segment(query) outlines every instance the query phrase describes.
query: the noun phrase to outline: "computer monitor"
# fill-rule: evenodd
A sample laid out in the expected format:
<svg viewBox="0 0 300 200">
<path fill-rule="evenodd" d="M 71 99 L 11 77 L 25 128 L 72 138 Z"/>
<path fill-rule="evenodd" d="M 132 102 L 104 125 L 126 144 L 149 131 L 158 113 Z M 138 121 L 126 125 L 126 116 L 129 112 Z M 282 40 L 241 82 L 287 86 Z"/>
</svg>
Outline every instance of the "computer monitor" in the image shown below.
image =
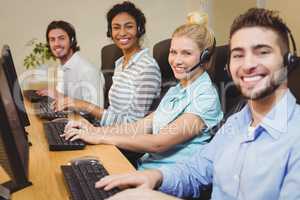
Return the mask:
<svg viewBox="0 0 300 200">
<path fill-rule="evenodd" d="M 8 81 L 5 74 L 2 58 L 0 58 L 0 124 L 0 165 L 6 172 L 11 179 L 3 184 L 0 180 L 2 186 L 9 189 L 11 193 L 19 190 L 27 186 L 32 185 L 28 179 L 29 148 L 29 145 L 25 134 L 25 130 L 22 124 L 18 114 L 17 108 L 13 100 L 10 90 L 9 86 Z"/>
<path fill-rule="evenodd" d="M 17 108 L 18 115 L 21 120 L 22 126 L 25 127 L 30 125 L 30 122 L 24 105 L 24 101 L 21 90 L 17 75 L 12 56 L 10 49 L 8 45 L 4 45 L 2 49 L 1 55 L 3 64 L 4 71 L 8 81 L 9 88 L 13 98 L 13 100 Z"/>
</svg>

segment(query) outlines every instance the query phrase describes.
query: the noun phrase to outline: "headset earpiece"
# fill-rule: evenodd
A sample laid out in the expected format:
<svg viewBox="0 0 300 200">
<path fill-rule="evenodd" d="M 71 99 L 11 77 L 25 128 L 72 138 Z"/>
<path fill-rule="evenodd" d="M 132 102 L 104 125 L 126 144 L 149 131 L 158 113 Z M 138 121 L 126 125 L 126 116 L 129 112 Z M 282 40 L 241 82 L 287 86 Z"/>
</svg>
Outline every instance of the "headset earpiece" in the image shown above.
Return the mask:
<svg viewBox="0 0 300 200">
<path fill-rule="evenodd" d="M 137 26 L 137 36 L 140 37 L 141 35 L 141 27 L 139 26 Z"/>
<path fill-rule="evenodd" d="M 283 58 L 283 62 L 284 66 L 288 68 L 287 71 L 288 69 L 288 73 L 290 73 L 297 65 L 300 60 L 297 56 L 297 55 L 292 54 L 292 53 L 289 52 L 285 54 Z"/>
<path fill-rule="evenodd" d="M 228 44 L 227 60 L 224 70 L 226 71 L 229 78 L 232 79 L 232 76 L 231 75 L 229 65 L 230 67 L 230 56 L 231 58 L 230 48 Z"/>
<path fill-rule="evenodd" d="M 292 34 L 290 30 L 287 26 L 285 26 L 287 33 L 288 34 L 293 48 L 293 52 L 287 52 L 283 57 L 283 63 L 288 69 L 287 68 L 289 74 L 297 65 L 299 61 L 300 63 L 300 59 L 297 55 L 297 50 L 295 41 Z"/>
<path fill-rule="evenodd" d="M 107 37 L 111 38 L 112 36 L 112 29 L 110 25 L 108 25 L 107 34 L 106 33 Z"/>
<path fill-rule="evenodd" d="M 199 65 L 202 65 L 207 62 L 209 61 L 210 57 L 210 52 L 208 48 L 204 49 L 200 55 L 200 62 L 201 64 Z"/>
<path fill-rule="evenodd" d="M 72 48 L 76 47 L 76 41 L 74 37 L 72 37 L 70 41 L 70 47 Z"/>
<path fill-rule="evenodd" d="M 145 28 L 143 26 L 139 25 L 137 25 L 137 37 L 141 37 L 145 32 Z"/>
<path fill-rule="evenodd" d="M 214 52 L 216 44 L 216 41 L 214 37 L 213 45 L 211 47 L 204 49 L 200 55 L 199 64 L 201 66 L 206 63 L 209 62 L 210 59 Z"/>
</svg>

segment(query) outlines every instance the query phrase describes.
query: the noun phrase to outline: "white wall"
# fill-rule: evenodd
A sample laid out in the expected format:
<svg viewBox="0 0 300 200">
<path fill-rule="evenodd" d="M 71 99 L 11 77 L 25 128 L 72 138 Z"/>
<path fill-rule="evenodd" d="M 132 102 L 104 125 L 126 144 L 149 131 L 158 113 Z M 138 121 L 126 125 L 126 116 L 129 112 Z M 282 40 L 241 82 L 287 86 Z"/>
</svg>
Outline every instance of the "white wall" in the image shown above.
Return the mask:
<svg viewBox="0 0 300 200">
<path fill-rule="evenodd" d="M 209 10 L 211 25 L 215 33 L 218 45 L 220 45 L 228 43 L 228 39 L 229 31 L 231 25 L 235 17 L 244 12 L 248 9 L 252 7 L 260 7 L 279 11 L 280 16 L 281 16 L 290 28 L 293 34 L 295 40 L 298 47 L 298 56 L 300 53 L 300 29 L 299 22 L 300 18 L 297 13 L 300 7 L 300 0 L 209 0 Z"/>
<path fill-rule="evenodd" d="M 212 14 L 211 17 L 212 25 L 212 29 L 214 30 L 216 38 L 217 44 L 217 45 L 221 45 L 226 44 L 228 43 L 230 27 L 234 19 L 239 15 L 243 13 L 248 9 L 252 7 L 256 7 L 256 0 L 212 0 L 210 9 Z"/>
<path fill-rule="evenodd" d="M 60 19 L 65 20 L 73 24 L 76 29 L 78 42 L 81 47 L 81 53 L 95 65 L 100 66 L 100 51 L 102 46 L 111 42 L 106 37 L 107 26 L 105 16 L 107 12 L 113 4 L 123 2 L 115 0 L 0 0 L 0 45 L 7 44 L 11 47 L 17 71 L 20 73 L 25 70 L 23 66 L 23 58 L 30 52 L 31 48 L 24 45 L 33 38 L 37 38 L 42 41 L 45 41 L 45 33 L 47 25 L 54 19 Z M 200 8 L 200 0 L 132 0 L 145 14 L 147 19 L 147 31 L 144 43 L 144 46 L 152 48 L 153 44 L 161 40 L 168 38 L 176 27 L 184 23 L 186 16 L 188 12 L 196 10 Z"/>
<path fill-rule="evenodd" d="M 275 10 L 279 11 L 280 16 L 282 17 L 290 29 L 292 33 L 296 43 L 297 47 L 297 54 L 300 55 L 300 29 L 299 22 L 300 18 L 298 13 L 300 8 L 300 1 L 298 0 L 283 0 L 285 1 L 279 0 L 266 0 L 266 8 Z"/>
</svg>

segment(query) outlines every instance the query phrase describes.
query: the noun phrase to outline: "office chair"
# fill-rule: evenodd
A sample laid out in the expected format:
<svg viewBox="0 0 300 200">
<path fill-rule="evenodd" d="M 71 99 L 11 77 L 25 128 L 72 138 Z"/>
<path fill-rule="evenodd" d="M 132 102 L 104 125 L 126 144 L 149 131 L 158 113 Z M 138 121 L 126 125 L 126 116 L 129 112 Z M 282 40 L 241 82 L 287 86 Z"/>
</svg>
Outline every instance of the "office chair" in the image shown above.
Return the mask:
<svg viewBox="0 0 300 200">
<path fill-rule="evenodd" d="M 108 95 L 109 90 L 112 84 L 112 77 L 114 72 L 115 66 L 115 61 L 123 55 L 122 51 L 114 44 L 110 44 L 105 46 L 101 49 L 101 69 L 103 73 L 105 79 L 104 96 L 104 108 L 106 108 L 109 106 Z"/>
<path fill-rule="evenodd" d="M 161 92 L 159 97 L 153 101 L 152 105 L 150 110 L 153 111 L 156 109 L 160 101 L 166 93 L 170 87 L 176 85 L 177 81 L 169 64 L 168 59 L 169 51 L 171 43 L 171 39 L 166 39 L 156 43 L 153 47 L 153 56 L 154 58 L 157 62 L 160 68 L 162 81 L 161 79 Z"/>
<path fill-rule="evenodd" d="M 295 67 L 293 71 L 291 71 L 290 75 L 289 73 L 288 82 L 288 86 L 291 91 L 295 96 L 298 104 L 300 104 L 300 86 L 298 80 L 299 82 L 300 72 L 300 62 L 299 62 L 297 67 Z"/>
<path fill-rule="evenodd" d="M 229 46 L 228 45 L 224 45 L 222 46 L 218 46 L 215 48 L 215 52 L 213 58 L 211 69 L 209 71 L 210 76 L 216 87 L 219 93 L 220 101 L 221 101 L 222 109 L 225 115 L 233 110 L 236 105 L 238 105 L 242 98 L 240 93 L 229 76 L 226 70 L 226 66 L 228 62 L 228 56 Z"/>
<path fill-rule="evenodd" d="M 104 98 L 104 108 L 108 108 L 109 104 L 108 93 L 112 84 L 112 77 L 114 73 L 115 65 L 115 61 L 124 55 L 120 49 L 114 44 L 110 44 L 105 46 L 101 49 L 101 64 L 102 68 L 101 68 L 105 79 Z M 137 162 L 136 164 L 137 159 L 141 157 L 144 154 L 134 152 L 127 150 L 119 148 L 118 148 L 121 152 L 130 162 L 134 167 L 137 167 Z"/>
<path fill-rule="evenodd" d="M 219 94 L 220 99 L 223 112 L 224 112 L 224 117 L 216 126 L 212 127 L 209 131 L 212 136 L 208 143 L 226 121 L 229 116 L 241 110 L 245 106 L 246 102 L 241 96 L 231 79 L 228 75 L 226 70 L 226 66 L 228 57 L 228 45 L 223 46 L 217 46 L 214 51 L 214 55 L 213 55 L 210 68 L 207 70 L 210 76 L 213 83 L 214 83 Z M 212 186 L 213 185 L 209 185 L 205 188 L 201 189 L 201 193 L 200 197 L 196 198 L 187 198 L 187 200 L 208 200 L 211 198 Z"/>
</svg>

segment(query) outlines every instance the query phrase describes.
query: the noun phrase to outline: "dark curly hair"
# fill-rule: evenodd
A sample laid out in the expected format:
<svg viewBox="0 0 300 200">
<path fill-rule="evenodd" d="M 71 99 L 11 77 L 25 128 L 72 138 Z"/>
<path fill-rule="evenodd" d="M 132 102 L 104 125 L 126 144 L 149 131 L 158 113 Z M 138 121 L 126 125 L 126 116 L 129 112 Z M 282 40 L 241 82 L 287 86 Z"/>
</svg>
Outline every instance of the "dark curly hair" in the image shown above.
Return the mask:
<svg viewBox="0 0 300 200">
<path fill-rule="evenodd" d="M 49 47 L 49 39 L 48 35 L 51 30 L 56 29 L 60 29 L 64 30 L 67 34 L 69 38 L 70 42 L 70 47 L 72 48 L 73 52 L 79 51 L 80 49 L 80 48 L 77 44 L 76 33 L 74 28 L 70 23 L 60 20 L 58 21 L 52 21 L 48 26 L 46 32 L 46 40 Z"/>
<path fill-rule="evenodd" d="M 135 19 L 137 26 L 137 36 L 140 37 L 145 34 L 145 29 L 146 19 L 144 13 L 131 2 L 127 1 L 123 1 L 125 2 L 119 4 L 115 4 L 108 12 L 106 16 L 107 22 L 107 37 L 111 37 L 112 29 L 112 21 L 115 16 L 119 14 L 124 12 L 127 13 Z"/>
<path fill-rule="evenodd" d="M 288 36 L 290 32 L 289 28 L 287 26 L 279 16 L 279 15 L 278 11 L 274 11 L 261 8 L 250 8 L 247 12 L 241 15 L 236 18 L 231 26 L 229 39 L 231 40 L 232 37 L 234 33 L 243 28 L 248 27 L 253 27 L 257 26 L 266 28 L 271 29 L 277 33 L 279 37 L 280 38 L 285 50 L 289 50 L 289 41 Z"/>
</svg>

